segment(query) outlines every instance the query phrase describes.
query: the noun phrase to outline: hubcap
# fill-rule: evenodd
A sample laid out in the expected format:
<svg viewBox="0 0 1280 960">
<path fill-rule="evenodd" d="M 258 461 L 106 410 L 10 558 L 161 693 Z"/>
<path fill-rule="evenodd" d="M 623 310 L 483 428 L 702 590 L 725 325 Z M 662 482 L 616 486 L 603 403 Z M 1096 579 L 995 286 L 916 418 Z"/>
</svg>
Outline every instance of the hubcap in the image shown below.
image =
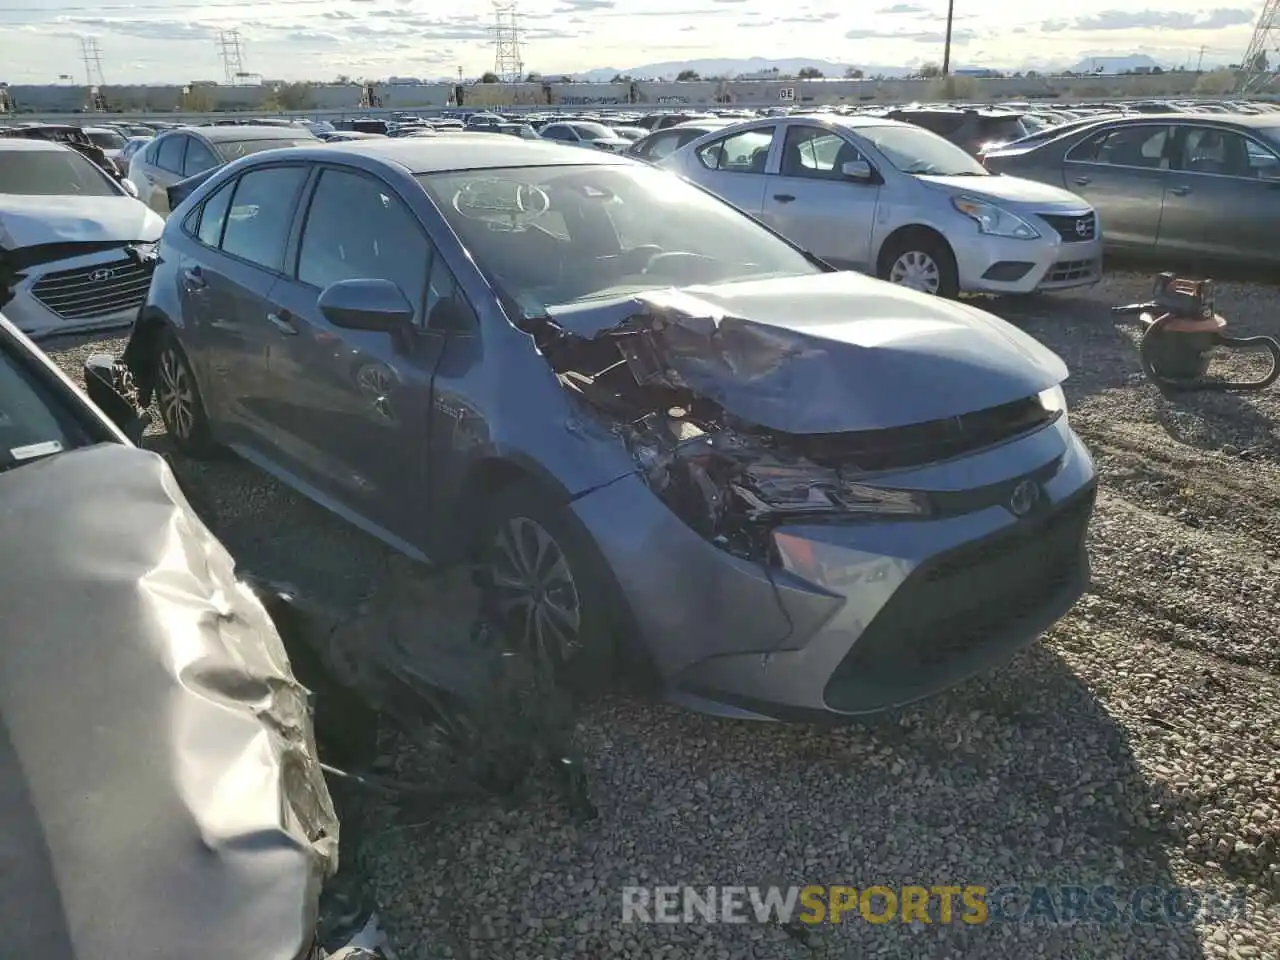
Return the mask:
<svg viewBox="0 0 1280 960">
<path fill-rule="evenodd" d="M 906 251 L 894 263 L 890 271 L 890 282 L 931 294 L 937 294 L 940 286 L 940 270 L 936 262 L 928 254 L 921 251 Z"/>
<path fill-rule="evenodd" d="M 159 382 L 157 393 L 157 401 L 167 429 L 180 439 L 190 438 L 195 422 L 195 396 L 194 387 L 184 364 L 173 349 L 169 348 L 163 352 L 160 359 Z"/>
<path fill-rule="evenodd" d="M 569 564 L 559 545 L 541 525 L 527 518 L 517 517 L 509 520 L 496 534 L 493 545 L 492 580 L 497 608 L 520 649 L 530 651 L 547 664 L 565 664 L 581 647 L 581 601 Z"/>
</svg>

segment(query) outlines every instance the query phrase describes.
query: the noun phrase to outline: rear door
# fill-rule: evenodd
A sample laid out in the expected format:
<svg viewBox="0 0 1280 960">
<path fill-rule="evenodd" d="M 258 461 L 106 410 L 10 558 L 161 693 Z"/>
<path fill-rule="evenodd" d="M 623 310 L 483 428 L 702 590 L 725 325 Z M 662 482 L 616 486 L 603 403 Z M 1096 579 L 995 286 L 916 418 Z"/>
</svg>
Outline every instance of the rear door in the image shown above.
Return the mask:
<svg viewBox="0 0 1280 960">
<path fill-rule="evenodd" d="M 212 194 L 204 207 L 211 219 L 205 235 L 209 241 L 218 233 L 217 247 L 207 246 L 179 263 L 182 281 L 189 288 L 185 295 L 199 303 L 197 326 L 189 335 L 198 355 L 205 358 L 216 382 L 213 388 L 220 401 L 228 442 L 243 444 L 277 460 L 281 412 L 290 399 L 270 374 L 271 356 L 288 339 L 277 320 L 270 296 L 284 270 L 285 250 L 299 194 L 309 170 L 296 163 L 251 168 L 234 182 L 220 232 L 212 218 L 218 217 L 222 190 Z M 199 230 L 206 228 L 202 216 Z"/>
<path fill-rule="evenodd" d="M 1157 247 L 1164 254 L 1280 262 L 1280 246 L 1276 242 L 1276 226 L 1280 221 L 1280 160 L 1274 150 L 1239 130 L 1211 125 L 1175 124 L 1171 169 L 1168 175 Z"/>
<path fill-rule="evenodd" d="M 768 174 L 763 206 L 763 219 L 793 242 L 834 264 L 865 271 L 871 267 L 872 236 L 880 188 L 879 184 L 853 181 L 841 176 L 841 167 L 844 162 L 867 159 L 856 146 L 831 129 L 809 124 L 793 123 L 786 126 L 777 172 Z"/>
<path fill-rule="evenodd" d="M 1063 162 L 1064 186 L 1084 198 L 1097 210 L 1106 245 L 1139 252 L 1153 252 L 1160 230 L 1168 175 L 1172 128 L 1168 123 L 1136 122 L 1112 127 L 1083 139 L 1068 151 Z"/>
<path fill-rule="evenodd" d="M 682 157 L 682 173 L 749 215 L 760 217 L 764 211 L 764 200 L 769 178 L 765 173 L 779 127 L 775 124 L 753 128 L 717 138 L 693 150 L 690 155 Z"/>
<path fill-rule="evenodd" d="M 425 496 L 432 376 L 443 349 L 443 341 L 418 335 L 397 341 L 384 332 L 350 330 L 332 326 L 317 307 L 322 289 L 342 279 L 380 279 L 395 282 L 415 309 L 414 330 L 425 330 L 429 314 L 441 297 L 432 291 L 442 282 L 433 271 L 434 251 L 423 226 L 394 190 L 376 176 L 349 168 L 327 167 L 321 169 L 310 197 L 298 241 L 296 270 L 272 293 L 276 311 L 294 330 L 271 355 L 271 372 L 286 398 L 280 422 L 292 461 L 301 476 L 333 498 L 383 528 L 417 540 L 418 527 L 425 523 Z"/>
<path fill-rule="evenodd" d="M 184 134 L 174 133 L 159 138 L 147 152 L 149 160 L 144 166 L 142 173 L 143 184 L 138 184 L 141 198 L 159 214 L 166 217 L 170 211 L 167 193 L 167 188 L 182 179 L 186 151 L 190 138 Z"/>
</svg>

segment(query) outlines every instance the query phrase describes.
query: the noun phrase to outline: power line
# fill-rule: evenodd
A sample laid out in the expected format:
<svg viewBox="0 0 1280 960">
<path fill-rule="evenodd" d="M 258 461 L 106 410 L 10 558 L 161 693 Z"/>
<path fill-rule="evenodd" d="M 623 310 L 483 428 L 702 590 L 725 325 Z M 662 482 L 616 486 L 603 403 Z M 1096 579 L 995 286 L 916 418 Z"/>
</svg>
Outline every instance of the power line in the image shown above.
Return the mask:
<svg viewBox="0 0 1280 960">
<path fill-rule="evenodd" d="M 237 29 L 219 33 L 218 43 L 220 54 L 223 64 L 226 83 L 230 86 L 238 83 L 245 74 L 242 38 Z"/>
<path fill-rule="evenodd" d="M 85 68 L 86 82 L 89 87 L 102 87 L 106 85 L 102 67 L 101 54 L 97 39 L 93 37 L 84 37 L 80 39 L 81 53 L 81 58 Z"/>
<path fill-rule="evenodd" d="M 493 3 L 495 15 L 494 30 L 495 59 L 494 72 L 501 81 L 508 83 L 519 82 L 523 76 L 523 64 L 520 50 L 518 16 L 516 3 Z"/>
</svg>

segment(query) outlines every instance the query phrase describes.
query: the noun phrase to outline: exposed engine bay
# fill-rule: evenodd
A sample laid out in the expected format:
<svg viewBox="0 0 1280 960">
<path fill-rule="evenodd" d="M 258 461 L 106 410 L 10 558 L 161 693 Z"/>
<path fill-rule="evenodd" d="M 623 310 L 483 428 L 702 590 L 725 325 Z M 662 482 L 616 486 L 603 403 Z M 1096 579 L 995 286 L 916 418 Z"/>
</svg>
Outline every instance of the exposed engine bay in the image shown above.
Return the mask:
<svg viewBox="0 0 1280 960">
<path fill-rule="evenodd" d="M 771 527 L 783 519 L 835 519 L 874 516 L 921 517 L 929 514 L 928 498 L 916 492 L 869 486 L 859 481 L 871 473 L 895 465 L 878 434 L 902 431 L 871 431 L 864 435 L 792 434 L 745 421 L 692 385 L 671 360 L 675 343 L 683 354 L 697 335 L 684 318 L 678 321 L 657 313 L 641 313 L 591 339 L 575 335 L 552 321 L 544 321 L 534 335 L 563 387 L 607 417 L 611 431 L 627 445 L 649 487 L 695 531 L 731 554 L 755 561 L 772 559 Z M 714 353 L 710 326 L 704 334 L 707 355 Z"/>
</svg>

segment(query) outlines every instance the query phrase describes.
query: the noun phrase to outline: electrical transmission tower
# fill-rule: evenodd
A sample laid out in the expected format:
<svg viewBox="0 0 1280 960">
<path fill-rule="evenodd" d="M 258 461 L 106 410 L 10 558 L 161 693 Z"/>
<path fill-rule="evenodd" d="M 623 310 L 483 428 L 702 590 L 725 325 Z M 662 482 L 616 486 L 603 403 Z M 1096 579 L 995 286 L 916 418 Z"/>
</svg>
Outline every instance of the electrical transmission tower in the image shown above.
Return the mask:
<svg viewBox="0 0 1280 960">
<path fill-rule="evenodd" d="M 1276 76 L 1276 68 L 1270 62 L 1270 56 L 1275 53 L 1274 42 L 1280 29 L 1280 0 L 1265 0 L 1262 10 L 1256 23 L 1253 35 L 1242 61 L 1238 89 L 1243 93 L 1254 91 L 1265 85 Z"/>
<path fill-rule="evenodd" d="M 224 66 L 224 74 L 227 85 L 236 85 L 246 74 L 243 53 L 243 42 L 238 30 L 231 30 L 220 33 L 218 39 L 219 52 Z"/>
<path fill-rule="evenodd" d="M 85 68 L 87 85 L 92 88 L 105 86 L 100 50 L 97 39 L 92 37 L 86 37 L 80 39 L 81 51 L 81 58 Z"/>
<path fill-rule="evenodd" d="M 523 76 L 523 65 L 520 49 L 517 7 L 515 3 L 495 3 L 494 39 L 495 53 L 494 72 L 502 82 L 509 83 L 519 82 Z"/>
</svg>

